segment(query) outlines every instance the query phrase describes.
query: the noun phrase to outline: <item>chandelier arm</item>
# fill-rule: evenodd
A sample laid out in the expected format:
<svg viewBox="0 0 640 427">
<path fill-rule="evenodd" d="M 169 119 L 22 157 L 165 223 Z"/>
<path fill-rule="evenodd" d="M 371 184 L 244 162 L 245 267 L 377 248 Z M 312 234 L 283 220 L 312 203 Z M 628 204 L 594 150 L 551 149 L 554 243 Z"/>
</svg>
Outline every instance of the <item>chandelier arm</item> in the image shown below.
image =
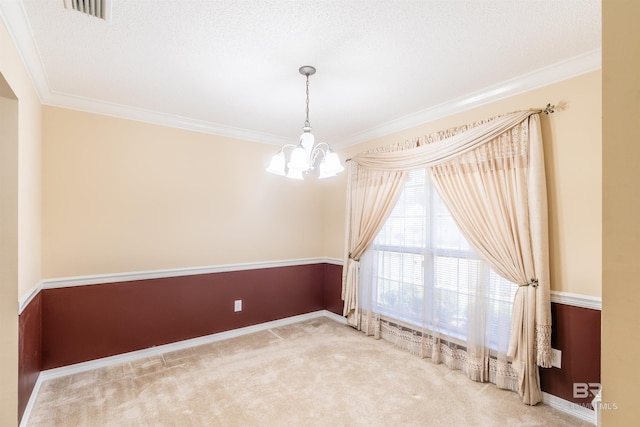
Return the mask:
<svg viewBox="0 0 640 427">
<path fill-rule="evenodd" d="M 288 148 L 294 149 L 298 146 L 294 144 L 285 144 L 284 147 L 283 145 L 279 151 L 280 152 L 284 152 L 285 149 Z"/>
<path fill-rule="evenodd" d="M 314 147 L 311 154 L 310 164 L 313 168 L 320 152 L 321 153 L 323 157 L 326 157 L 326 153 L 328 153 L 320 146 L 324 145 L 326 146 L 328 151 L 329 147 L 328 144 L 324 143 L 320 143 Z"/>
<path fill-rule="evenodd" d="M 331 148 L 329 144 L 325 142 L 321 142 L 317 144 L 316 145 L 314 148 L 326 147 L 327 152 L 328 151 L 332 149 Z M 322 152 L 325 154 L 327 154 L 324 151 Z"/>
</svg>

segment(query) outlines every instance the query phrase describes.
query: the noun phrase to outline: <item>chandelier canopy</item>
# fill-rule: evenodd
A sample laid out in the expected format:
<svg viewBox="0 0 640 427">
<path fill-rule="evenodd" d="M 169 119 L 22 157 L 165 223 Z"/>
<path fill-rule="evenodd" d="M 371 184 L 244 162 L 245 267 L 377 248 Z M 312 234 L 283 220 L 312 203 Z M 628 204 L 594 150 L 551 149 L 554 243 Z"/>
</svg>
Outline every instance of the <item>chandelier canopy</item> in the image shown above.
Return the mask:
<svg viewBox="0 0 640 427">
<path fill-rule="evenodd" d="M 331 177 L 345 170 L 338 156 L 327 143 L 323 142 L 315 144 L 315 139 L 312 133 L 309 118 L 309 76 L 315 74 L 316 70 L 313 66 L 301 66 L 299 72 L 306 77 L 306 117 L 303 128 L 303 132 L 298 145 L 291 144 L 287 144 L 280 149 L 273 157 L 267 169 L 267 172 L 300 180 L 304 179 L 304 174 L 307 174 L 315 169 L 316 160 L 320 161 L 318 166 L 320 179 Z M 290 149 L 288 162 L 287 160 L 285 150 Z"/>
</svg>

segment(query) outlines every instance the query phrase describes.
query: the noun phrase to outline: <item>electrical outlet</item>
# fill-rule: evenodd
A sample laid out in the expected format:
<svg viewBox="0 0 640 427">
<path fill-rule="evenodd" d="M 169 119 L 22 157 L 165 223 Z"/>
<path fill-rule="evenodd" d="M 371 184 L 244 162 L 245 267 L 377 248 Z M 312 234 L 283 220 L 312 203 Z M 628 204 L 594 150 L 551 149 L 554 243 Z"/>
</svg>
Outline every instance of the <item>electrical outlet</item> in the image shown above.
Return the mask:
<svg viewBox="0 0 640 427">
<path fill-rule="evenodd" d="M 242 311 L 242 300 L 235 300 L 234 303 L 234 312 L 238 312 Z"/>
<path fill-rule="evenodd" d="M 562 354 L 561 350 L 551 348 L 552 356 L 552 366 L 554 367 L 561 368 L 561 360 Z"/>
</svg>

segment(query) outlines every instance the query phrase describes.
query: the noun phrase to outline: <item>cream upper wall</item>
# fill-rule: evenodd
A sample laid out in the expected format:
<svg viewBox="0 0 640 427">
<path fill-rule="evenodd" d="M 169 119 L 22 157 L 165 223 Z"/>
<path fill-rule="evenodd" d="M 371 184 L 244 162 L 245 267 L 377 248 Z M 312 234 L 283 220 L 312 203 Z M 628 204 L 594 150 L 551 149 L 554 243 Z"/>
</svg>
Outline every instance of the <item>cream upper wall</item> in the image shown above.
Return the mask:
<svg viewBox="0 0 640 427">
<path fill-rule="evenodd" d="M 8 32 L 0 19 L 0 71 L 17 97 L 19 110 L 18 183 L 19 236 L 18 287 L 21 296 L 26 294 L 38 284 L 41 278 L 41 170 L 41 106 L 39 98 Z"/>
<path fill-rule="evenodd" d="M 352 147 L 339 153 L 345 157 L 372 147 L 381 146 L 484 119 L 511 111 L 543 107 L 548 103 L 565 106 L 549 116 L 541 115 L 545 152 L 549 206 L 551 285 L 553 290 L 601 297 L 602 215 L 602 191 L 601 82 L 600 71 L 587 74 L 441 119 L 410 129 Z M 328 257 L 343 257 L 344 215 L 346 177 L 333 182 L 333 187 L 325 193 L 325 235 L 324 250 Z"/>
<path fill-rule="evenodd" d="M 314 180 L 295 181 L 266 173 L 264 168 L 278 147 L 53 107 L 43 107 L 43 277 L 48 278 L 164 269 L 317 257 L 322 256 L 322 201 L 320 187 Z"/>
<path fill-rule="evenodd" d="M 0 231 L 0 378 L 2 379 L 0 389 L 0 425 L 14 425 L 17 404 L 18 332 L 17 306 L 18 292 L 18 148 L 18 103 L 0 72 Z"/>
<path fill-rule="evenodd" d="M 40 229 L 41 212 L 40 207 L 40 140 L 41 112 L 40 101 L 2 20 L 0 20 L 0 73 L 17 99 L 17 115 L 15 105 L 8 107 L 12 110 L 7 112 L 5 104 L 2 111 L 3 118 L 12 117 L 11 121 L 18 127 L 10 132 L 17 135 L 13 142 L 6 140 L 7 134 L 2 132 L 2 144 L 14 144 L 11 149 L 11 165 L 6 165 L 7 169 L 2 171 L 2 200 L 3 258 L 1 265 L 3 270 L 0 285 L 0 383 L 0 425 L 7 426 L 17 425 L 18 388 L 18 297 L 26 294 L 40 282 L 41 262 Z M 7 240 L 11 240 L 11 250 L 6 259 L 4 251 Z M 10 197 L 6 197 L 5 189 L 8 182 L 12 188 Z M 6 214 L 10 211 L 12 218 L 8 224 Z M 3 154 L 7 153 L 3 145 Z"/>
<path fill-rule="evenodd" d="M 274 151 L 274 147 L 182 130 L 45 106 L 43 120 L 43 277 L 47 278 L 315 257 L 343 258 L 346 175 L 330 180 L 297 182 L 263 173 L 263 167 Z M 601 296 L 602 214 L 601 72 L 593 72 L 346 149 L 340 153 L 343 158 L 369 147 L 383 145 L 516 110 L 543 106 L 550 102 L 565 107 L 550 116 L 542 116 L 549 193 L 552 290 L 595 296 Z"/>
</svg>

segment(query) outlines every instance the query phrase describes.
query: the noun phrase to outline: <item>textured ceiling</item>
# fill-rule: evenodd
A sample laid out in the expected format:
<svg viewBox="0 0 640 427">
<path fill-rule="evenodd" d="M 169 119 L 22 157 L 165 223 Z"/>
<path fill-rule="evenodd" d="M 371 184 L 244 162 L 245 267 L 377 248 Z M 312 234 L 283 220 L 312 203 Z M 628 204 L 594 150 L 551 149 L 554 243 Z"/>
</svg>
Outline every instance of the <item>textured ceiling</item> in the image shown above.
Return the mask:
<svg viewBox="0 0 640 427">
<path fill-rule="evenodd" d="M 304 123 L 305 83 L 297 68 L 308 63 L 319 70 L 310 80 L 310 120 L 316 137 L 340 147 L 411 124 L 411 118 L 445 105 L 476 105 L 509 92 L 533 72 L 578 58 L 579 68 L 599 67 L 589 58 L 598 55 L 601 44 L 600 1 L 586 0 L 431 0 L 413 1 L 297 0 L 293 1 L 223 0 L 112 0 L 110 22 L 64 8 L 63 0 L 0 0 L 0 10 L 34 79 L 43 103 L 174 125 L 270 143 L 296 140 Z"/>
</svg>

